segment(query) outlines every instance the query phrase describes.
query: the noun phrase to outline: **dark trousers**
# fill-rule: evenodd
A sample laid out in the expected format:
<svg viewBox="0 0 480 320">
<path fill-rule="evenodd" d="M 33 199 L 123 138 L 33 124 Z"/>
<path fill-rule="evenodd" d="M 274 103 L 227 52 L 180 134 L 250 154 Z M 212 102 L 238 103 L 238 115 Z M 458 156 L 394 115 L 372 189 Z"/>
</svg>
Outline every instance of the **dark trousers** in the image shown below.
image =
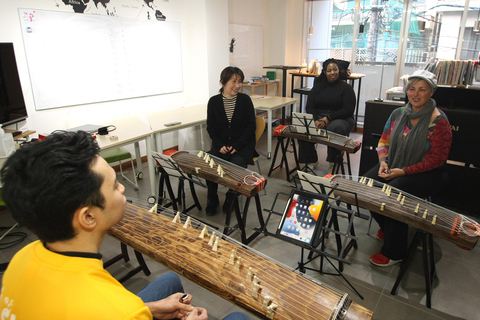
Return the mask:
<svg viewBox="0 0 480 320">
<path fill-rule="evenodd" d="M 236 154 L 231 155 L 229 154 L 225 155 L 219 152 L 216 152 L 212 150 L 211 149 L 208 153 L 242 167 L 246 169 L 248 165 L 248 161 L 244 158 L 243 157 Z M 219 203 L 218 194 L 217 196 L 218 188 L 218 184 L 214 182 L 208 180 L 206 181 L 207 185 L 207 199 L 214 203 Z"/>
<path fill-rule="evenodd" d="M 308 141 L 298 140 L 299 148 L 299 163 L 315 163 L 318 161 L 318 157 L 316 149 L 314 143 L 306 142 Z M 333 132 L 341 135 L 348 136 L 354 125 L 354 121 L 351 117 L 346 119 L 336 119 L 331 121 L 327 127 L 327 131 Z M 338 162 L 342 152 L 332 147 L 327 147 L 327 155 L 326 162 Z"/>
<path fill-rule="evenodd" d="M 379 164 L 363 175 L 365 176 L 387 184 L 417 197 L 422 198 L 438 194 L 445 188 L 448 182 L 448 176 L 446 166 L 429 171 L 416 174 L 399 177 L 392 180 L 385 180 L 379 177 L 378 178 Z M 380 252 L 386 257 L 393 260 L 400 260 L 405 256 L 408 245 L 408 225 L 399 221 L 371 211 L 372 217 L 377 221 L 384 234 L 384 243 Z"/>
</svg>

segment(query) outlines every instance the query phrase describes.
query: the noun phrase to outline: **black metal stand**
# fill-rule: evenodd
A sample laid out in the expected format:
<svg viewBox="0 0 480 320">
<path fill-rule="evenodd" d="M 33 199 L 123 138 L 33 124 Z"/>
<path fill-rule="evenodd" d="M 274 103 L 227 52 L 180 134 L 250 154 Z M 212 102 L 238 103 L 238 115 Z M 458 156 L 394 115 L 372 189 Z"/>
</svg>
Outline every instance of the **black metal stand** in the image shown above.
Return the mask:
<svg viewBox="0 0 480 320">
<path fill-rule="evenodd" d="M 318 240 L 312 245 L 307 244 L 303 245 L 293 244 L 301 247 L 301 259 L 298 263 L 298 270 L 304 273 L 306 269 L 316 271 L 322 274 L 341 276 L 352 289 L 361 299 L 365 299 L 346 278 L 343 274 L 343 263 L 351 264 L 349 260 L 344 259 L 352 247 L 357 248 L 357 244 L 353 227 L 353 219 L 356 214 L 352 210 L 334 205 L 331 203 L 339 204 L 341 200 L 331 198 L 332 191 L 328 194 L 329 198 L 328 208 L 324 217 L 320 217 L 324 221 L 320 221 L 321 225 L 321 229 Z M 257 229 L 258 232 L 262 232 L 266 235 L 277 237 L 275 233 L 271 233 L 266 229 L 272 215 L 282 216 L 283 214 L 274 210 L 277 200 L 280 195 L 289 197 L 289 194 L 278 192 L 269 210 L 265 209 L 269 213 L 265 225 L 262 229 Z M 325 244 L 325 240 L 330 233 L 334 233 L 337 247 L 337 253 L 332 253 L 328 252 Z M 343 212 L 348 215 L 349 223 L 345 232 L 340 231 L 340 227 L 338 223 L 338 212 Z M 326 273 L 323 269 L 323 259 L 326 259 L 332 266 L 337 273 Z M 320 257 L 320 268 L 310 268 L 306 266 L 317 258 Z M 318 184 L 314 187 L 318 190 L 323 190 L 324 195 L 326 190 L 324 186 Z M 339 261 L 339 269 L 329 260 L 332 259 Z M 304 258 L 305 250 L 309 251 L 309 256 L 305 262 Z M 331 213 L 328 220 L 329 212 Z"/>
<path fill-rule="evenodd" d="M 420 243 L 421 245 L 423 260 L 426 295 L 426 306 L 431 309 L 431 298 L 433 290 L 433 281 L 436 276 L 433 242 L 433 237 L 431 233 L 418 229 L 407 251 L 407 254 L 402 264 L 395 283 L 391 291 L 391 295 L 396 295 L 398 290 L 399 285 L 408 268 L 412 262 L 415 251 Z"/>
<path fill-rule="evenodd" d="M 192 175 L 184 173 L 173 160 L 166 156 L 163 156 L 159 154 L 154 154 L 153 157 L 157 163 L 157 169 L 160 174 L 159 185 L 159 195 L 157 203 L 166 207 L 172 206 L 174 210 L 179 211 L 179 207 L 183 205 L 182 213 L 186 213 L 196 207 L 198 210 L 202 210 L 202 208 L 195 191 L 195 184 L 205 188 L 207 187 L 197 177 L 193 177 Z M 192 197 L 195 203 L 189 207 L 186 207 L 185 181 L 188 181 Z M 175 195 L 170 180 L 170 176 L 179 178 L 176 197 Z M 164 186 L 166 186 L 168 198 L 172 202 L 163 205 L 163 201 L 166 198 L 161 196 L 164 194 Z M 166 171 L 167 169 L 171 172 L 170 173 Z"/>
<path fill-rule="evenodd" d="M 141 253 L 135 250 L 134 251 L 137 261 L 139 264 L 138 266 L 131 270 L 125 275 L 117 280 L 122 283 L 129 279 L 133 276 L 142 271 L 143 271 L 146 276 L 149 276 L 151 273 Z M 106 268 L 123 259 L 127 263 L 130 259 L 127 247 L 124 243 L 121 243 L 121 253 L 108 261 L 104 262 L 104 268 Z"/>
<path fill-rule="evenodd" d="M 246 197 L 245 205 L 241 213 L 240 208 L 239 199 L 240 193 L 235 192 L 234 196 L 233 205 L 233 211 L 235 211 L 236 221 L 237 219 L 237 225 L 230 227 L 231 221 L 232 210 L 228 210 L 226 217 L 224 230 L 223 233 L 228 236 L 238 229 L 241 234 L 241 240 L 242 244 L 248 245 L 252 241 L 259 235 L 263 233 L 257 229 L 249 236 L 247 237 L 246 233 L 246 229 L 247 215 L 250 203 L 252 197 Z M 255 199 L 256 209 L 261 229 L 262 231 L 265 227 L 265 223 L 263 218 L 259 195 L 258 196 L 258 192 L 254 197 Z"/>
<path fill-rule="evenodd" d="M 285 169 L 287 181 L 290 181 L 290 177 L 294 172 L 300 168 L 298 160 L 297 152 L 294 139 L 286 138 L 278 135 L 277 139 L 277 143 L 272 161 L 270 169 L 268 175 L 270 178 L 271 173 L 277 169 L 282 168 L 285 164 Z M 292 144 L 295 162 L 295 167 L 290 170 L 289 167 L 287 158 L 288 146 Z M 281 160 L 279 164 L 275 166 L 276 159 L 278 152 L 280 146 L 282 153 Z"/>
</svg>

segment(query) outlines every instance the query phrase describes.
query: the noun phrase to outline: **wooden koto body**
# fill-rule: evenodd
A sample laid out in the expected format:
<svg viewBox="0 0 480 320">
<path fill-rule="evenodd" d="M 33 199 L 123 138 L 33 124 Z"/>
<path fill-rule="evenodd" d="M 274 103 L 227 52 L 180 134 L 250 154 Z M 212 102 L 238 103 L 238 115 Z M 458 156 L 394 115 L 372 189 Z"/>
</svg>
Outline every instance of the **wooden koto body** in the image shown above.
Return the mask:
<svg viewBox="0 0 480 320">
<path fill-rule="evenodd" d="M 266 179 L 257 173 L 241 167 L 222 159 L 201 151 L 195 155 L 185 151 L 179 151 L 170 156 L 178 165 L 185 172 L 225 186 L 248 197 L 254 196 L 266 187 Z M 219 172 L 219 165 L 223 172 Z"/>
<path fill-rule="evenodd" d="M 372 312 L 351 301 L 347 295 L 313 281 L 257 253 L 245 246 L 237 245 L 234 240 L 222 235 L 220 239 L 209 230 L 209 235 L 199 236 L 207 230 L 205 226 L 194 228 L 189 226 L 190 216 L 185 223 L 180 223 L 180 213 L 175 218 L 175 222 L 165 216 L 150 212 L 127 203 L 125 218 L 109 230 L 110 235 L 207 289 L 264 319 L 298 319 L 309 320 L 332 319 L 371 319 Z"/>
<path fill-rule="evenodd" d="M 477 242 L 480 235 L 480 225 L 475 221 L 463 215 L 456 213 L 414 196 L 397 189 L 392 189 L 388 192 L 388 186 L 372 179 L 361 177 L 358 182 L 339 176 L 334 176 L 330 178 L 331 186 L 337 188 L 334 192 L 334 196 L 339 196 L 342 201 L 355 205 L 357 198 L 359 206 L 405 223 L 419 229 L 429 232 L 438 237 L 449 241 L 461 247 L 469 250 L 473 249 Z"/>
<path fill-rule="evenodd" d="M 343 151 L 350 153 L 355 153 L 361 148 L 361 143 L 351 138 L 331 132 L 328 132 L 324 135 L 318 135 L 317 132 L 312 132 L 312 134 L 301 133 L 297 133 L 295 126 L 286 126 L 282 132 L 281 131 L 281 136 L 289 138 L 293 138 L 299 140 L 326 145 L 334 148 L 338 150 Z"/>
</svg>

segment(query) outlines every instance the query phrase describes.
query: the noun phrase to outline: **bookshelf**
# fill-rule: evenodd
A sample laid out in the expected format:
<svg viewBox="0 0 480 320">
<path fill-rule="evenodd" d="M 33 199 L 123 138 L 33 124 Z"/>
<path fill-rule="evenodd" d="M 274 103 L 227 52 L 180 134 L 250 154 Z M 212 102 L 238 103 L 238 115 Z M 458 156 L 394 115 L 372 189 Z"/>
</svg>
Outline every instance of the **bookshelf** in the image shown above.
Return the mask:
<svg viewBox="0 0 480 320">
<path fill-rule="evenodd" d="M 476 69 L 478 64 L 478 60 L 438 60 L 428 64 L 424 69 L 433 73 L 437 76 L 437 81 L 439 85 L 450 85 L 467 86 L 472 85 L 475 75 Z"/>
</svg>

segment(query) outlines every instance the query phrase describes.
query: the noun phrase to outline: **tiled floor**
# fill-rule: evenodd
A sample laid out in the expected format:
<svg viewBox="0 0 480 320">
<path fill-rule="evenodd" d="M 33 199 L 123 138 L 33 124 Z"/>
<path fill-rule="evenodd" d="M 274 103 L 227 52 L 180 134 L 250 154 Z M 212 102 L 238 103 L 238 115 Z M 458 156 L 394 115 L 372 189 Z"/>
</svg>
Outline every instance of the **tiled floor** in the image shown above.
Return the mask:
<svg viewBox="0 0 480 320">
<path fill-rule="evenodd" d="M 355 217 L 355 229 L 358 239 L 358 249 L 353 249 L 347 257 L 352 265 L 345 265 L 343 274 L 365 299 L 362 300 L 340 276 L 321 274 L 317 271 L 307 270 L 307 275 L 321 282 L 325 283 L 349 294 L 351 299 L 374 312 L 374 319 L 480 319 L 480 314 L 476 304 L 480 296 L 480 250 L 478 246 L 471 251 L 463 250 L 444 240 L 434 238 L 434 245 L 437 276 L 433 284 L 432 309 L 425 307 L 426 296 L 425 291 L 422 260 L 418 250 L 413 263 L 400 285 L 397 295 L 393 296 L 390 292 L 399 270 L 399 265 L 387 268 L 379 268 L 370 264 L 369 256 L 378 252 L 382 243 L 374 238 L 378 227 L 374 222 L 369 236 L 367 235 L 368 221 Z M 252 248 L 292 268 L 296 268 L 300 259 L 300 248 L 272 237 L 261 235 L 250 244 Z M 185 290 L 194 296 L 194 305 L 206 307 L 209 313 L 209 319 L 220 319 L 228 313 L 240 309 L 234 305 L 187 280 L 183 279 Z M 263 209 L 270 209 L 278 191 L 290 193 L 292 185 L 286 181 L 284 171 L 276 170 L 268 177 L 267 194 L 260 193 L 261 204 Z M 169 269 L 147 258 L 146 260 L 152 274 L 148 277 L 140 273 L 124 283 L 127 289 L 136 292 L 156 277 Z M 147 199 L 149 186 L 148 175 L 144 174 L 145 179 L 140 181 L 140 190 L 136 191 L 126 182 L 126 197 L 143 200 Z M 9 261 L 18 249 L 37 238 L 22 227 L 16 229 L 27 234 L 27 239 L 14 247 L 0 251 L 0 263 Z M 207 216 L 204 211 L 193 209 L 188 213 L 192 216 L 222 228 L 225 216 L 220 209 L 218 214 L 212 217 Z M 107 236 L 101 251 L 105 261 L 121 252 L 119 242 Z M 271 162 L 266 157 L 266 134 L 259 142 L 260 163 L 263 176 L 267 175 Z M 121 261 L 107 269 L 116 277 L 121 277 L 135 262 L 125 263 Z M 315 171 L 320 175 L 325 174 L 328 166 L 323 160 L 327 149 L 323 146 L 318 146 L 320 162 Z M 6 212 L 1 212 L 0 221 L 1 226 L 12 225 L 13 221 Z M 353 175 L 357 174 L 360 152 L 351 156 Z M 203 208 L 206 204 L 206 190 L 196 186 L 196 190 Z M 253 213 L 249 215 L 248 230 L 256 226 L 256 219 Z M 279 219 L 272 218 L 268 226 L 269 231 L 275 229 Z M 318 259 L 307 266 L 316 269 L 320 266 Z M 333 268 L 327 263 L 324 268 L 325 273 L 334 272 Z M 187 205 L 193 204 L 189 193 L 187 189 Z M 225 189 L 220 188 L 219 195 L 222 202 Z M 239 232 L 233 232 L 232 238 L 239 240 Z M 361 135 L 354 134 L 355 139 L 361 139 Z M 332 246 L 330 238 L 327 243 Z M 413 237 L 413 229 L 409 234 Z M 268 212 L 263 213 L 267 218 Z M 251 212 L 255 208 L 251 205 Z M 255 170 L 256 166 L 249 169 Z"/>
</svg>

